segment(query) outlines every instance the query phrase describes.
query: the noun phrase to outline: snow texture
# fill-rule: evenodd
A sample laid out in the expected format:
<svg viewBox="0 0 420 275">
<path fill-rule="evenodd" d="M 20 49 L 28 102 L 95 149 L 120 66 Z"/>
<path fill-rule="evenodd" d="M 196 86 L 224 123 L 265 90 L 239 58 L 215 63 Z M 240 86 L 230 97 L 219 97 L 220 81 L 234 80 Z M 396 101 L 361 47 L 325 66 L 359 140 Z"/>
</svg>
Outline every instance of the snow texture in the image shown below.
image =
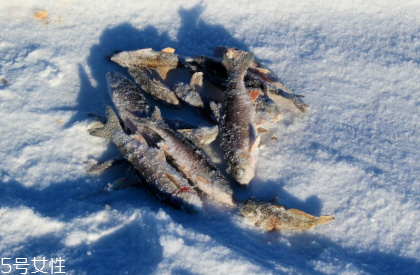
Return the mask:
<svg viewBox="0 0 420 275">
<path fill-rule="evenodd" d="M 138 1 L 16 0 L 0 2 L 0 240 L 1 258 L 63 257 L 66 274 L 420 274 L 420 247 L 418 222 L 420 218 L 420 57 L 420 3 L 416 1 L 341 1 L 275 0 L 247 1 Z M 278 195 L 277 205 L 301 210 L 313 215 L 334 215 L 336 219 L 331 223 L 303 232 L 279 231 L 267 234 L 231 210 L 207 202 L 204 215 L 193 215 L 175 210 L 159 202 L 143 187 L 107 192 L 107 185 L 122 177 L 126 167 L 116 167 L 95 176 L 85 173 L 93 160 L 104 161 L 119 154 L 117 148 L 110 141 L 89 135 L 87 129 L 93 120 L 87 118 L 88 113 L 104 115 L 106 105 L 111 105 L 105 74 L 112 70 L 128 75 L 127 70 L 110 62 L 108 58 L 116 52 L 146 48 L 162 49 L 171 46 L 181 55 L 211 55 L 214 46 L 231 46 L 250 51 L 294 93 L 305 95 L 304 101 L 310 106 L 307 114 L 301 114 L 283 100 L 284 119 L 266 127 L 270 132 L 262 137 L 255 177 L 245 191 L 234 184 L 235 195 L 241 200 L 252 196 L 267 201 Z M 226 164 L 220 160 L 220 147 L 216 144 L 209 151 L 219 167 L 225 168 Z M 193 123 L 199 121 L 193 111 L 183 110 L 184 118 Z M 178 117 L 174 110 L 162 108 L 165 117 Z M 48 12 L 47 17 L 33 15 L 42 9 Z"/>
</svg>

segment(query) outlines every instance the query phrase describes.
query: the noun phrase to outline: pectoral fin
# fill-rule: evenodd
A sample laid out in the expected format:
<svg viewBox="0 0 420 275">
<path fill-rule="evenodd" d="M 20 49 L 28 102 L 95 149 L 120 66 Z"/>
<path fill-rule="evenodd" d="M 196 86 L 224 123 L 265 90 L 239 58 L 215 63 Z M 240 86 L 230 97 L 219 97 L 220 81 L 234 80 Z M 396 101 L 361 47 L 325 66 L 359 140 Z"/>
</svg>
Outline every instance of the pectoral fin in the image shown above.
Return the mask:
<svg viewBox="0 0 420 275">
<path fill-rule="evenodd" d="M 260 136 L 258 133 L 258 132 L 252 124 L 249 124 L 249 142 L 250 140 L 249 152 L 251 152 L 257 149 L 260 142 Z"/>
<path fill-rule="evenodd" d="M 249 152 L 253 152 L 254 150 L 258 149 L 258 148 L 260 141 L 260 136 L 259 134 L 250 148 L 249 147 Z"/>
<path fill-rule="evenodd" d="M 249 94 L 251 98 L 252 102 L 256 102 L 255 101 L 261 93 L 261 90 L 257 89 L 252 89 L 254 90 L 250 90 L 249 93 Z"/>
</svg>

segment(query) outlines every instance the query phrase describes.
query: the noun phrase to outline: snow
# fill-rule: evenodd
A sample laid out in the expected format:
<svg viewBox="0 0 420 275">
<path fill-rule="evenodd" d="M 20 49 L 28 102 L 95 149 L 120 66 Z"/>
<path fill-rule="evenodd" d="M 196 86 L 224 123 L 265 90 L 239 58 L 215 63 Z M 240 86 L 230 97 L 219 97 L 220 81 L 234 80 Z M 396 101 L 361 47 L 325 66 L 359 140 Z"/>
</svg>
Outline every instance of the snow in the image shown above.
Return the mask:
<svg viewBox="0 0 420 275">
<path fill-rule="evenodd" d="M 420 142 L 419 2 L 371 1 L 249 1 L 135 1 L 15 0 L 0 2 L 0 215 L 0 254 L 2 258 L 50 258 L 63 257 L 66 274 L 418 274 L 420 270 L 420 248 L 418 222 L 420 218 Z M 307 231 L 265 233 L 245 220 L 234 211 L 206 203 L 207 212 L 202 215 L 190 215 L 161 204 L 143 187 L 107 192 L 107 185 L 123 176 L 125 167 L 113 168 L 98 175 L 90 175 L 85 172 L 93 160 L 103 161 L 118 154 L 117 148 L 106 140 L 90 136 L 86 130 L 93 121 L 87 118 L 88 113 L 104 114 L 106 105 L 111 104 L 106 85 L 106 73 L 112 69 L 128 76 L 126 71 L 106 59 L 116 51 L 173 47 L 179 55 L 211 54 L 213 48 L 219 44 L 253 51 L 258 59 L 278 76 L 290 90 L 303 95 L 310 109 L 306 115 L 293 111 L 289 105 L 280 102 L 286 110 L 283 120 L 267 127 L 271 132 L 262 137 L 256 176 L 246 191 L 234 186 L 237 198 L 244 199 L 252 196 L 267 200 L 279 195 L 277 203 L 288 208 L 296 208 L 314 215 L 335 215 L 336 221 Z M 34 12 L 48 10 L 48 19 L 36 20 Z M 165 109 L 163 115 L 171 115 L 174 111 Z"/>
</svg>

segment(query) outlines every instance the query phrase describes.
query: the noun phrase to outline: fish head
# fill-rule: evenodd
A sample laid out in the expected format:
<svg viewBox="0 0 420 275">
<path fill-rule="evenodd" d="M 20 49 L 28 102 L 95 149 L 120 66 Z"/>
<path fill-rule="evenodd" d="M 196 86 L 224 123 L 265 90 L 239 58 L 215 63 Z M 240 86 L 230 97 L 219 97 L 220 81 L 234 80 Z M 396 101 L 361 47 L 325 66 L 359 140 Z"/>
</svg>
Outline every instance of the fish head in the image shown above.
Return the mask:
<svg viewBox="0 0 420 275">
<path fill-rule="evenodd" d="M 257 201 L 253 198 L 249 198 L 249 199 L 239 202 L 237 207 L 240 214 L 241 214 L 247 218 L 253 219 L 257 219 L 258 218 L 257 207 Z"/>
<path fill-rule="evenodd" d="M 230 169 L 231 173 L 235 180 L 241 184 L 247 185 L 245 184 L 247 184 L 251 181 L 254 176 L 255 170 L 255 163 L 254 159 L 251 154 L 247 152 L 243 152 L 236 155 L 235 161 L 231 164 Z"/>
<path fill-rule="evenodd" d="M 114 54 L 110 59 L 114 62 L 123 67 L 129 67 L 130 63 L 130 52 L 129 52 L 125 51 L 127 52 L 122 52 Z"/>
</svg>

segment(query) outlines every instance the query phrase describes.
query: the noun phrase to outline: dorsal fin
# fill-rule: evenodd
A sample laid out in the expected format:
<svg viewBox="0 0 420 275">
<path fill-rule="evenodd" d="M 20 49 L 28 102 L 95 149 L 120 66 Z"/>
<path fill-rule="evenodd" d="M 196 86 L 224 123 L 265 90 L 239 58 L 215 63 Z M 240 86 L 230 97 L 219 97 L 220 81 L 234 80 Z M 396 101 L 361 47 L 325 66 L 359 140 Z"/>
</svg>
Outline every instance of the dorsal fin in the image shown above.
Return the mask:
<svg viewBox="0 0 420 275">
<path fill-rule="evenodd" d="M 151 116 L 151 120 L 155 122 L 162 122 L 163 120 L 160 109 L 158 108 L 160 107 L 155 106 L 155 108 Z"/>
<path fill-rule="evenodd" d="M 90 134 L 94 136 L 110 138 L 113 131 L 121 127 L 119 123 L 119 120 L 117 116 L 111 107 L 107 106 L 106 113 L 107 121 L 103 127 L 91 129 L 89 131 Z"/>
</svg>

